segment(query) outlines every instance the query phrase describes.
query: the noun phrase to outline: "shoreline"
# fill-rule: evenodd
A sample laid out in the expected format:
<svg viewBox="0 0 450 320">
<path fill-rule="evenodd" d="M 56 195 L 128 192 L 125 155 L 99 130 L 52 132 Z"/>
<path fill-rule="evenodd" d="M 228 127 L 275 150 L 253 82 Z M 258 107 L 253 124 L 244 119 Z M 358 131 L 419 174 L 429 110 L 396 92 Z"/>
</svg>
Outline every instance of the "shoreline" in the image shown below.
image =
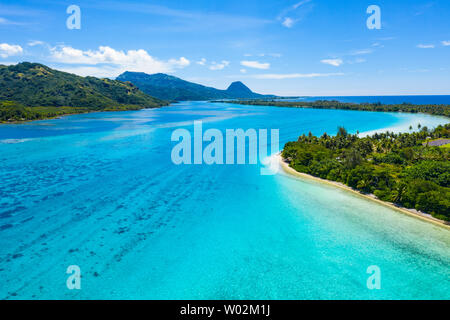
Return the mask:
<svg viewBox="0 0 450 320">
<path fill-rule="evenodd" d="M 164 107 L 170 106 L 170 103 L 169 105 L 161 106 L 153 108 L 130 109 L 128 110 L 90 110 L 85 112 L 71 113 L 63 114 L 52 117 L 47 117 L 40 119 L 23 120 L 9 121 L 0 121 L 0 125 L 15 124 L 25 124 L 34 122 L 39 121 L 56 120 L 68 116 L 78 115 L 95 113 L 116 112 L 137 111 L 145 110 L 150 109 L 158 109 Z"/>
<path fill-rule="evenodd" d="M 40 119 L 23 120 L 7 121 L 0 121 L 0 125 L 5 124 L 24 124 L 39 121 L 53 120 L 57 119 L 61 119 L 62 117 L 76 115 L 94 113 L 101 112 L 105 112 L 103 111 L 91 111 L 93 112 L 88 111 L 90 112 L 72 113 L 71 113 L 59 115 L 52 117 L 48 117 Z"/>
<path fill-rule="evenodd" d="M 265 104 L 252 104 L 242 103 L 230 101 L 212 100 L 211 103 L 228 103 L 237 105 L 248 106 L 266 107 L 289 108 L 305 109 L 326 110 L 331 110 L 354 111 L 372 112 L 387 113 L 412 114 L 421 114 L 431 116 L 445 117 L 448 120 L 450 117 L 444 114 L 435 114 L 421 111 L 415 112 L 400 110 L 371 110 L 351 109 L 336 107 L 320 107 L 309 105 L 302 106 L 300 105 L 289 106 L 287 105 Z M 437 104 L 434 106 L 450 106 L 447 104 Z M 425 105 L 411 104 L 413 106 L 423 106 Z M 362 103 L 353 103 L 356 105 L 362 105 Z M 304 102 L 307 103 L 314 103 L 312 102 Z M 397 103 L 392 105 L 398 105 Z"/>
<path fill-rule="evenodd" d="M 320 178 L 304 173 L 299 172 L 289 166 L 289 164 L 282 158 L 281 153 L 276 155 L 279 163 L 284 172 L 295 177 L 300 178 L 306 180 L 312 180 L 316 182 L 325 184 L 336 187 L 342 190 L 348 191 L 358 196 L 370 201 L 375 202 L 389 208 L 401 213 L 409 216 L 444 228 L 450 231 L 450 225 L 448 222 L 432 217 L 432 216 L 415 210 L 397 206 L 392 203 L 383 201 L 377 198 L 373 195 L 369 195 L 363 194 L 358 191 L 351 188 L 341 183 Z"/>
</svg>

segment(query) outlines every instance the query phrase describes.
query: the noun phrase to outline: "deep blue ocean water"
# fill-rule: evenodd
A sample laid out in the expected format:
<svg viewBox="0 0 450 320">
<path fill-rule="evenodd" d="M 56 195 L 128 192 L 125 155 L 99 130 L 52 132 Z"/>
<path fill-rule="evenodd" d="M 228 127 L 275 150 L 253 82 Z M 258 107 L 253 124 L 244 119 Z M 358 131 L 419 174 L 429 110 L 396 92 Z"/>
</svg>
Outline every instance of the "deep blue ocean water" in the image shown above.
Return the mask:
<svg viewBox="0 0 450 320">
<path fill-rule="evenodd" d="M 371 103 L 394 104 L 401 104 L 405 103 L 422 105 L 429 104 L 443 104 L 450 105 L 450 95 L 436 95 L 432 96 L 428 95 L 423 96 L 417 95 L 412 96 L 341 96 L 305 97 L 300 97 L 293 99 L 284 99 L 280 101 L 301 101 L 310 102 L 320 100 L 339 101 L 345 103 Z"/>
<path fill-rule="evenodd" d="M 420 123 L 431 128 L 448 120 L 422 115 L 329 110 L 296 109 L 188 102 L 155 110 L 77 115 L 19 125 L 0 125 L 0 299 L 282 299 L 450 299 L 450 232 L 438 226 L 413 218 L 334 187 L 293 177 L 281 172 L 275 175 L 260 175 L 260 165 L 174 165 L 171 160 L 171 133 L 178 128 L 192 129 L 193 120 L 202 120 L 204 129 L 280 129 L 280 146 L 306 132 L 334 134 L 341 124 L 352 132 L 367 132 L 384 128 L 403 130 Z M 68 265 L 79 265 L 82 275 L 81 290 L 68 290 L 66 286 Z M 381 290 L 368 290 L 366 283 L 368 266 L 377 265 L 381 271 Z"/>
</svg>

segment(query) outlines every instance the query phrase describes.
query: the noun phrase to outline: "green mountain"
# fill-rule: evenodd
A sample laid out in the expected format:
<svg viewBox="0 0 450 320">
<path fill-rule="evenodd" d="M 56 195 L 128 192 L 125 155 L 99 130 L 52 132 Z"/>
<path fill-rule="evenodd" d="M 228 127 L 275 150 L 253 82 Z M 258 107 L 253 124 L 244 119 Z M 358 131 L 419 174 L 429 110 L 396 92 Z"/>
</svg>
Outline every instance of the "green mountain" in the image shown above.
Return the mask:
<svg viewBox="0 0 450 320">
<path fill-rule="evenodd" d="M 237 82 L 233 82 L 227 89 L 227 93 L 234 97 L 246 98 L 247 99 L 252 99 L 256 98 L 254 93 L 246 86 L 242 83 L 242 82 L 238 81 Z M 257 95 L 260 96 L 262 95 Z"/>
<path fill-rule="evenodd" d="M 41 64 L 24 62 L 16 65 L 8 66 L 0 65 L 0 121 L 30 120 L 46 118 L 63 114 L 96 111 L 134 110 L 146 108 L 153 108 L 167 105 L 167 102 L 152 97 L 144 93 L 132 84 L 114 80 L 91 77 L 82 77 L 72 74 L 55 70 Z"/>
<path fill-rule="evenodd" d="M 143 92 L 161 99 L 173 101 L 193 101 L 221 99 L 257 99 L 273 97 L 275 96 L 267 96 L 254 93 L 241 82 L 235 82 L 226 90 L 220 90 L 215 88 L 209 87 L 186 81 L 176 77 L 161 73 L 150 75 L 145 73 L 133 72 L 126 72 L 117 77 L 117 80 L 124 81 L 128 81 L 139 87 Z"/>
</svg>

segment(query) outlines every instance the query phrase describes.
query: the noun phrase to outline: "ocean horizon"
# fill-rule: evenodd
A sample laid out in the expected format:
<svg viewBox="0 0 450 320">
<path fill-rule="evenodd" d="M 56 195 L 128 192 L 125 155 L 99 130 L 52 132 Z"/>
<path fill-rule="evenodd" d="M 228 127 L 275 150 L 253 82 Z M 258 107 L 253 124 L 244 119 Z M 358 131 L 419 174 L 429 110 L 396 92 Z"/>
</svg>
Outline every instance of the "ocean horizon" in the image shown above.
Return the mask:
<svg viewBox="0 0 450 320">
<path fill-rule="evenodd" d="M 312 102 L 320 100 L 333 101 L 337 101 L 345 103 L 370 103 L 393 104 L 403 104 L 403 103 L 419 105 L 433 105 L 437 104 L 450 105 L 450 95 L 383 95 L 379 96 L 301 96 L 293 98 L 280 99 L 280 101 L 287 101 Z"/>
</svg>

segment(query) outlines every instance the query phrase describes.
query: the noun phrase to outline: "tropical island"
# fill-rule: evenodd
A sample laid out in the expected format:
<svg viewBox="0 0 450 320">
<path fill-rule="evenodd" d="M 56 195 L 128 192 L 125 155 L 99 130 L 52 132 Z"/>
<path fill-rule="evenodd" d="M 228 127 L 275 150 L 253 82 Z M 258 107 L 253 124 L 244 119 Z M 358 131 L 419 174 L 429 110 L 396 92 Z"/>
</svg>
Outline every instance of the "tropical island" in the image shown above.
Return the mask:
<svg viewBox="0 0 450 320">
<path fill-rule="evenodd" d="M 282 158 L 292 168 L 298 172 L 330 181 L 341 183 L 364 194 L 373 194 L 376 198 L 405 208 L 412 209 L 429 214 L 433 217 L 448 223 L 450 219 L 450 144 L 445 143 L 450 136 L 450 123 L 430 131 L 424 126 L 419 132 L 409 133 L 379 133 L 366 137 L 360 137 L 356 134 L 350 134 L 341 126 L 336 136 L 331 136 L 325 133 L 319 138 L 310 134 L 300 136 L 296 142 L 287 142 L 282 153 Z"/>
<path fill-rule="evenodd" d="M 16 65 L 6 66 L 0 65 L 0 122 L 12 122 L 45 119 L 70 114 L 104 111 L 115 111 L 136 110 L 161 107 L 170 103 L 150 96 L 144 93 L 132 83 L 92 77 L 82 77 L 72 74 L 55 70 L 41 64 L 24 62 Z"/>
<path fill-rule="evenodd" d="M 345 103 L 337 101 L 320 100 L 312 102 L 299 102 L 279 101 L 271 99 L 269 100 L 264 100 L 249 100 L 219 101 L 211 101 L 215 103 L 220 103 L 224 102 L 242 105 L 263 106 L 298 108 L 330 109 L 336 109 L 360 111 L 387 112 L 423 113 L 434 115 L 450 117 L 450 105 L 418 105 L 407 103 L 391 105 L 387 105 L 379 103 Z"/>
</svg>

